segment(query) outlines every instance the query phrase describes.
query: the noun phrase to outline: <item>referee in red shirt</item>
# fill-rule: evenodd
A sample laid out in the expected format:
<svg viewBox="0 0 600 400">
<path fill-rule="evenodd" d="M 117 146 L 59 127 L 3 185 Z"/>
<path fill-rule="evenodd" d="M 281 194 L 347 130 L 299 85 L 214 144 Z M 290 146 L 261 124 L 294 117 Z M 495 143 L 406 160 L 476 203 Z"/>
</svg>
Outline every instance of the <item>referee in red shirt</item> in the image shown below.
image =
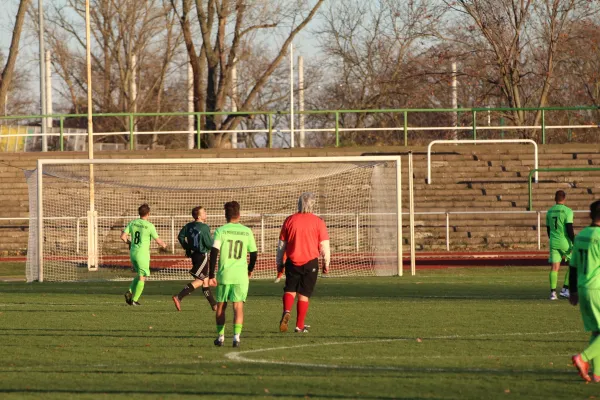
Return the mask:
<svg viewBox="0 0 600 400">
<path fill-rule="evenodd" d="M 285 333 L 288 329 L 288 324 L 295 297 L 298 295 L 297 312 L 297 319 L 295 332 L 307 333 L 309 327 L 304 323 L 309 304 L 309 299 L 314 289 L 317 280 L 319 267 L 318 257 L 321 253 L 324 259 L 323 274 L 328 273 L 330 261 L 330 251 L 329 238 L 326 226 L 322 219 L 313 214 L 316 201 L 314 193 L 302 193 L 298 201 L 298 212 L 286 218 L 281 230 L 277 251 L 276 259 L 278 272 L 282 272 L 285 267 L 286 281 L 283 298 L 283 313 L 280 323 L 280 331 Z M 284 254 L 288 255 L 284 266 Z"/>
</svg>

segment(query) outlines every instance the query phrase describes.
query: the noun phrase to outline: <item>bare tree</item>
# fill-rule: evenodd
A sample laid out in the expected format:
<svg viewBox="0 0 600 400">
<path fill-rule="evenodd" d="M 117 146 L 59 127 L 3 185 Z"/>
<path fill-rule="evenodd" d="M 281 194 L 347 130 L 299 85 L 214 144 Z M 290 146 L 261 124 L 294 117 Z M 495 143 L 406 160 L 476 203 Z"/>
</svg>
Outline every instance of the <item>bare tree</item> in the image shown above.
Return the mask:
<svg viewBox="0 0 600 400">
<path fill-rule="evenodd" d="M 172 86 L 178 78 L 177 71 L 181 67 L 175 61 L 182 42 L 182 36 L 178 29 L 174 13 L 167 0 L 151 0 L 140 2 L 133 0 L 92 0 L 91 15 L 92 38 L 98 44 L 93 47 L 92 55 L 94 107 L 103 112 L 131 112 L 137 108 L 138 112 L 151 112 L 170 111 L 181 108 L 183 101 L 168 106 L 164 100 L 174 100 L 174 96 L 164 96 L 170 81 Z M 53 9 L 49 11 L 47 34 L 50 47 L 54 53 L 53 64 L 63 83 L 60 93 L 71 105 L 71 109 L 76 112 L 83 111 L 82 97 L 87 90 L 85 75 L 85 40 L 83 27 L 85 0 L 69 0 L 64 4 L 55 3 Z M 98 118 L 96 124 L 97 130 L 106 132 L 128 130 L 129 122 L 127 118 Z M 136 126 L 151 131 L 164 129 L 168 117 L 138 120 Z M 131 91 L 135 69 L 137 73 L 137 95 L 135 99 Z M 142 140 L 154 147 L 159 143 L 159 137 L 155 136 Z M 127 137 L 119 137 L 123 142 Z M 134 66 L 134 56 L 137 60 Z"/>
<path fill-rule="evenodd" d="M 527 107 L 544 107 L 548 105 L 549 96 L 552 86 L 556 79 L 555 69 L 561 59 L 559 50 L 570 36 L 573 23 L 597 11 L 587 0 L 460 0 L 451 2 L 446 1 L 449 7 L 465 18 L 459 19 L 458 29 L 454 29 L 454 39 L 464 54 L 477 57 L 480 65 L 475 74 L 495 86 L 509 107 L 517 109 Z M 541 111 L 535 112 L 533 116 L 528 116 L 524 110 L 513 110 L 509 116 L 516 125 L 540 124 Z"/>
<path fill-rule="evenodd" d="M 238 111 L 251 111 L 257 97 L 286 54 L 289 46 L 297 35 L 313 18 L 324 0 L 317 0 L 310 6 L 308 1 L 291 2 L 282 0 L 259 1 L 237 0 L 180 0 L 171 0 L 172 7 L 178 12 L 186 47 L 193 70 L 194 79 L 195 111 L 217 112 L 224 111 L 232 67 L 244 57 L 244 49 L 252 48 L 252 43 L 260 35 L 281 33 L 281 27 L 288 26 L 288 31 L 282 34 L 283 41 L 278 47 L 274 56 L 266 66 L 249 91 L 239 98 Z M 231 115 L 224 117 L 210 115 L 205 118 L 204 129 L 220 131 L 235 129 L 243 118 Z M 209 147 L 220 147 L 227 136 L 223 133 L 215 133 L 209 137 Z M 192 28 L 194 22 L 200 30 L 201 44 L 195 43 Z M 191 14 L 194 8 L 196 15 Z"/>
<path fill-rule="evenodd" d="M 6 59 L 6 63 L 2 69 L 0 77 L 0 110 L 5 110 L 5 105 L 6 97 L 12 82 L 17 58 L 19 51 L 19 45 L 22 31 L 27 10 L 30 4 L 30 0 L 21 0 L 19 6 L 13 31 L 8 55 Z"/>
</svg>

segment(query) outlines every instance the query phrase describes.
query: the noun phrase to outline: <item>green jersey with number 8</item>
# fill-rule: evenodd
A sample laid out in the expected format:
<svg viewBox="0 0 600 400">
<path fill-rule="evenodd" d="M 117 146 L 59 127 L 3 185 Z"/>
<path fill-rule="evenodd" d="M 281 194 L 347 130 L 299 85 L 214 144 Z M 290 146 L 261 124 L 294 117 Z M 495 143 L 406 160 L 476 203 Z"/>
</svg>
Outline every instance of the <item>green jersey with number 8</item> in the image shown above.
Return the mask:
<svg viewBox="0 0 600 400">
<path fill-rule="evenodd" d="M 254 236 L 251 229 L 239 223 L 227 223 L 227 224 L 215 229 L 213 247 L 220 249 L 217 275 L 216 277 L 219 284 L 238 284 L 248 282 L 248 273 L 247 254 L 250 252 L 256 252 L 257 250 Z"/>
<path fill-rule="evenodd" d="M 150 255 L 150 244 L 152 239 L 157 239 L 158 235 L 154 225 L 146 220 L 139 218 L 131 221 L 123 231 L 131 236 L 130 254 L 132 257 L 136 255 Z"/>
<path fill-rule="evenodd" d="M 596 226 L 589 226 L 584 229 L 576 236 L 572 256 L 570 263 L 571 266 L 577 268 L 578 288 L 600 289 L 600 227 Z"/>
</svg>

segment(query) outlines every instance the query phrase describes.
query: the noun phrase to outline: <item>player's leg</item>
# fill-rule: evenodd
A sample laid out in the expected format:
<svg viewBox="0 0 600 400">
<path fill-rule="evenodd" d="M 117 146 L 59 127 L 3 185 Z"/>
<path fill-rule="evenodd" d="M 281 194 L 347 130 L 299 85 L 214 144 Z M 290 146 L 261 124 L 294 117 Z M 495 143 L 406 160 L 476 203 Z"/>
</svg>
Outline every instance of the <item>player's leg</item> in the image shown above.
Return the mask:
<svg viewBox="0 0 600 400">
<path fill-rule="evenodd" d="M 291 314 L 290 313 L 293 306 L 297 291 L 299 285 L 302 277 L 301 273 L 299 272 L 299 268 L 295 267 L 289 259 L 285 263 L 286 282 L 284 288 L 284 293 L 282 299 L 283 307 L 283 311 L 279 326 L 280 332 L 287 332 Z"/>
<path fill-rule="evenodd" d="M 298 290 L 297 314 L 297 318 L 295 332 L 301 332 L 308 333 L 308 327 L 305 323 L 305 319 L 309 306 L 309 300 L 314 290 L 318 275 L 319 266 L 317 258 L 309 262 L 302 267 L 303 271 L 303 275 Z"/>
<path fill-rule="evenodd" d="M 569 286 L 569 281 L 570 269 L 568 265 L 567 264 L 565 277 L 564 281 L 563 286 L 559 294 L 561 297 L 569 299 L 568 298 L 570 297 Z"/>
<path fill-rule="evenodd" d="M 233 302 L 234 312 L 234 328 L 233 347 L 240 347 L 240 336 L 243 328 L 244 312 L 243 307 L 247 297 L 249 284 L 246 282 L 240 284 L 232 285 L 232 292 L 229 298 L 229 300 Z"/>
<path fill-rule="evenodd" d="M 218 284 L 216 289 L 217 301 L 217 306 L 215 315 L 216 327 L 218 336 L 213 343 L 217 346 L 223 346 L 224 341 L 225 323 L 225 312 L 227 305 L 227 299 L 229 295 L 230 285 Z"/>
<path fill-rule="evenodd" d="M 588 347 L 580 353 L 573 356 L 572 358 L 573 364 L 578 370 L 580 376 L 587 381 L 591 381 L 591 377 L 589 376 L 590 362 L 600 354 L 600 348 L 597 348 L 600 342 L 597 338 L 592 338 Z M 600 330 L 598 327 L 598 322 L 595 316 L 590 296 L 590 292 L 584 288 L 580 288 L 579 293 L 579 303 L 581 316 L 585 330 L 589 332 L 596 332 Z M 600 363 L 600 358 L 598 360 Z"/>
<path fill-rule="evenodd" d="M 207 267 L 207 261 L 208 259 L 204 253 L 191 253 L 190 258 L 192 263 L 192 267 L 188 272 L 194 277 L 194 281 L 187 284 L 177 295 L 172 297 L 174 303 L 178 311 L 182 310 L 180 302 L 187 296 L 193 292 L 196 289 L 202 286 L 205 276 L 201 276 L 201 272 L 206 265 Z"/>
<path fill-rule="evenodd" d="M 146 278 L 150 276 L 150 258 L 146 256 L 140 256 L 136 258 L 136 263 L 137 267 L 138 279 L 139 279 L 133 292 L 132 301 L 132 305 L 139 306 L 140 304 L 138 301 L 143 292 L 145 286 L 145 282 Z"/>
<path fill-rule="evenodd" d="M 583 362 L 589 363 L 592 370 L 592 375 L 590 379 L 600 383 L 600 339 L 598 335 L 600 331 L 600 290 L 583 290 L 585 305 L 581 307 L 584 320 L 584 325 L 587 331 L 591 331 L 590 343 L 584 351 L 578 355 L 574 356 L 574 365 L 576 362 L 576 358 L 579 356 Z M 582 374 L 580 369 L 580 375 L 585 378 Z M 585 318 L 584 315 L 584 307 L 585 309 Z"/>
<path fill-rule="evenodd" d="M 551 248 L 549 256 L 549 260 L 548 260 L 551 265 L 549 276 L 550 288 L 550 295 L 549 300 L 557 300 L 556 290 L 558 279 L 558 273 L 560 268 L 560 264 L 562 260 L 562 257 L 558 249 Z"/>
</svg>

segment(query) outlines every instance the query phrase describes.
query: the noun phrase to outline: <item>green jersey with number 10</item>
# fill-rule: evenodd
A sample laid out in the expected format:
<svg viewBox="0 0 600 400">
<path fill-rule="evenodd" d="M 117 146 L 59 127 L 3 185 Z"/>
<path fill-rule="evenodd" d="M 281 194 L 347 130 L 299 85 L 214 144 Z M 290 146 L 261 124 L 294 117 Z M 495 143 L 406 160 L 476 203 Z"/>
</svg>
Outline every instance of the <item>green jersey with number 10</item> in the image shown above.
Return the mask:
<svg viewBox="0 0 600 400">
<path fill-rule="evenodd" d="M 236 284 L 243 283 L 248 281 L 248 273 L 247 254 L 250 252 L 256 252 L 257 250 L 254 236 L 251 229 L 239 223 L 228 223 L 216 229 L 214 236 L 213 248 L 214 247 L 220 250 L 219 257 L 217 277 L 218 284 Z"/>
<path fill-rule="evenodd" d="M 570 263 L 571 266 L 577 268 L 578 287 L 590 289 L 600 289 L 600 226 L 590 226 L 585 228 L 576 236 L 573 249 L 572 256 Z"/>
</svg>

